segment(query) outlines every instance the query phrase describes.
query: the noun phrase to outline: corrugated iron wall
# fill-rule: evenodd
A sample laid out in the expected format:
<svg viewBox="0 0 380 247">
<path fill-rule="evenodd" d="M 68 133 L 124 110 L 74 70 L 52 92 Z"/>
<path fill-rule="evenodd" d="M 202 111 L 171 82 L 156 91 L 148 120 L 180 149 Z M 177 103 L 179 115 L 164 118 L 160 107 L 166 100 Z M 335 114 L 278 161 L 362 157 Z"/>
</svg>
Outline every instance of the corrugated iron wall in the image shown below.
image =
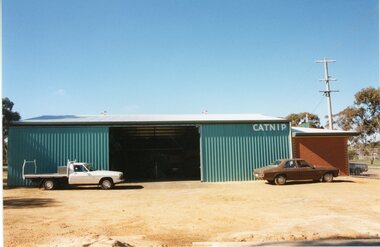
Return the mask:
<svg viewBox="0 0 380 247">
<path fill-rule="evenodd" d="M 10 128 L 9 135 L 8 172 L 8 186 L 29 185 L 32 183 L 22 180 L 22 168 L 23 160 L 36 160 L 37 166 L 37 172 L 44 173 L 55 173 L 58 166 L 66 165 L 68 159 L 92 163 L 96 169 L 109 170 L 109 154 L 108 127 L 17 127 L 15 126 Z M 32 168 L 30 165 L 28 169 Z"/>
<path fill-rule="evenodd" d="M 289 123 L 256 123 L 251 124 L 202 124 L 201 130 L 202 181 L 210 182 L 254 180 L 253 172 L 255 168 L 262 167 L 273 162 L 278 159 L 286 158 L 290 158 L 291 153 L 290 149 L 291 141 Z"/>
</svg>

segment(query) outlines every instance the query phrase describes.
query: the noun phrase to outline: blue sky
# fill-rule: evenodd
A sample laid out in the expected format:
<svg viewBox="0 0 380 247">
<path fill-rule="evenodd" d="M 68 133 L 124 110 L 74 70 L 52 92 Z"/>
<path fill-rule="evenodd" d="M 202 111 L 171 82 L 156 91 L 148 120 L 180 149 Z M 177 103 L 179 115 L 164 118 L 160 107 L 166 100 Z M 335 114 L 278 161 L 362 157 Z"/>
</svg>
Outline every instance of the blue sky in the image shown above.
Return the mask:
<svg viewBox="0 0 380 247">
<path fill-rule="evenodd" d="M 327 113 L 326 99 L 318 92 L 326 87 L 318 80 L 323 77 L 323 65 L 313 62 L 324 57 L 338 61 L 330 66 L 330 73 L 339 80 L 332 83 L 332 89 L 340 89 L 333 96 L 333 111 L 337 112 L 352 104 L 354 93 L 360 89 L 369 86 L 379 87 L 379 6 L 376 0 L 210 0 L 134 0 L 101 0 L 3 0 L 3 95 L 15 102 L 15 109 L 25 118 L 50 114 L 98 114 L 105 110 L 110 114 L 161 114 L 199 113 L 207 109 L 209 113 L 258 113 L 274 116 L 285 116 L 293 112 L 311 111 L 323 118 Z"/>
</svg>

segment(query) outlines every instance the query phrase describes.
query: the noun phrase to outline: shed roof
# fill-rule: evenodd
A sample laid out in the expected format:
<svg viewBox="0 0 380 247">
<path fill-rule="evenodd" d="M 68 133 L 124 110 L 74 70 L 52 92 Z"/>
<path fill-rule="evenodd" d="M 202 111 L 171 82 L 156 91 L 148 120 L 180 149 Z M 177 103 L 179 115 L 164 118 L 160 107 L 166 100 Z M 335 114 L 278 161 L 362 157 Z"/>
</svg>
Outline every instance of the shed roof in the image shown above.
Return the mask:
<svg viewBox="0 0 380 247">
<path fill-rule="evenodd" d="M 323 129 L 314 128 L 296 127 L 292 127 L 292 136 L 339 136 L 356 136 L 360 134 L 358 132 L 350 131 L 337 130 Z"/>
<path fill-rule="evenodd" d="M 49 115 L 13 122 L 13 125 L 82 125 L 89 124 L 93 125 L 100 124 L 142 124 L 164 124 L 166 123 L 171 124 L 206 123 L 229 122 L 290 122 L 287 120 L 282 118 L 260 115 L 262 114 L 181 114 L 159 115 L 113 115 L 102 114 L 98 115 Z"/>
</svg>

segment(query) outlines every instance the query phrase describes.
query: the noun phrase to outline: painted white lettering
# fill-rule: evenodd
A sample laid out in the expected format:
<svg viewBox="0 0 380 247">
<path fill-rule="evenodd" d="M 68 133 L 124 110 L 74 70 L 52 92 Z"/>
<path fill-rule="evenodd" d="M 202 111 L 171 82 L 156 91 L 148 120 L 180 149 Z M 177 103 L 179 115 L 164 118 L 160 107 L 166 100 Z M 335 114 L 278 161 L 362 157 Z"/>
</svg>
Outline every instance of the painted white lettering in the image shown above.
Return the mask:
<svg viewBox="0 0 380 247">
<path fill-rule="evenodd" d="M 287 124 L 254 124 L 252 125 L 253 131 L 283 131 L 287 129 Z"/>
</svg>

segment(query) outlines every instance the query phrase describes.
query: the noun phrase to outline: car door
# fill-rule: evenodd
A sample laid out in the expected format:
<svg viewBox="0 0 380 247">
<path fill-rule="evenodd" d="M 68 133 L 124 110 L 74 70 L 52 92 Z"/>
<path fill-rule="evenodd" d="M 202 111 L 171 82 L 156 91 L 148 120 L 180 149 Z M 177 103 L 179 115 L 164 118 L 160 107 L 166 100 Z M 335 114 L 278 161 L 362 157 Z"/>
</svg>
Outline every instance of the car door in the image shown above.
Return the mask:
<svg viewBox="0 0 380 247">
<path fill-rule="evenodd" d="M 75 165 L 74 163 L 73 168 L 73 170 L 69 177 L 69 183 L 72 184 L 91 184 L 93 183 L 92 180 L 93 179 L 91 175 L 83 166 L 84 165 Z"/>
<path fill-rule="evenodd" d="M 296 164 L 294 160 L 290 160 L 286 162 L 284 166 L 285 174 L 287 178 L 287 180 L 297 180 L 298 178 L 298 170 Z"/>
<path fill-rule="evenodd" d="M 299 175 L 298 175 L 300 180 L 307 180 L 316 179 L 320 178 L 318 170 L 317 170 L 312 166 L 305 161 L 303 160 L 297 160 L 297 164 L 298 170 Z"/>
</svg>

